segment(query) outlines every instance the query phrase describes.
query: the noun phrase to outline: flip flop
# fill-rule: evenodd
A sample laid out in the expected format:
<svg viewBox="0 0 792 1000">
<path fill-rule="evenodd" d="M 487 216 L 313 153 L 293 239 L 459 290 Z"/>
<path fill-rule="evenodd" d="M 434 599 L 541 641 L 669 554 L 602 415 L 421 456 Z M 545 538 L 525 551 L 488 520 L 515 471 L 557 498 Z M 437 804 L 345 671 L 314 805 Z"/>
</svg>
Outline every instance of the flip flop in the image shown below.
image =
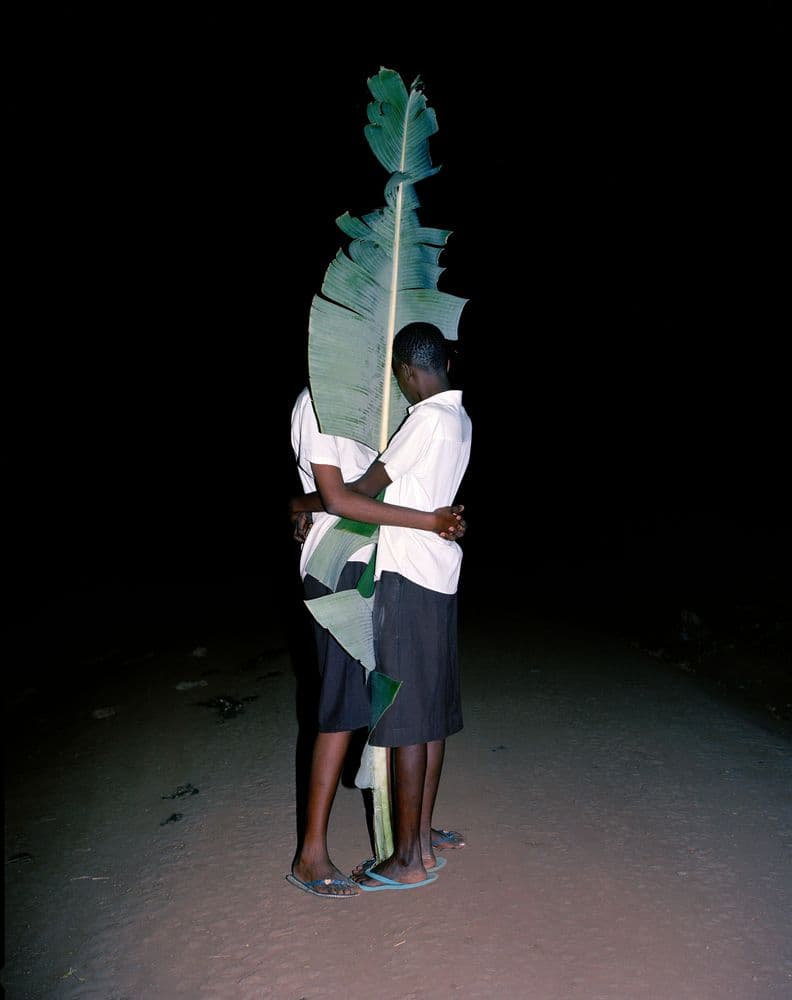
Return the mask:
<svg viewBox="0 0 792 1000">
<path fill-rule="evenodd" d="M 438 874 L 433 874 L 424 880 L 412 883 L 404 883 L 396 881 L 372 871 L 367 871 L 366 876 L 373 879 L 383 884 L 376 886 L 367 886 L 360 883 L 355 883 L 362 892 L 374 892 L 388 890 L 392 890 L 411 889 L 424 886 L 437 880 Z"/>
<path fill-rule="evenodd" d="M 437 857 L 435 865 L 431 868 L 425 868 L 427 874 L 439 871 L 447 865 L 447 859 L 443 857 Z M 376 858 L 369 858 L 362 862 L 358 867 L 363 872 L 376 863 Z M 357 872 L 357 867 L 354 871 Z"/>
<path fill-rule="evenodd" d="M 432 848 L 448 849 L 451 845 L 455 845 L 458 849 L 464 847 L 466 842 L 462 834 L 449 830 L 438 830 L 439 836 L 432 840 Z"/>
<path fill-rule="evenodd" d="M 341 899 L 352 898 L 360 893 L 357 891 L 350 894 L 319 892 L 313 887 L 323 885 L 353 888 L 357 890 L 359 888 L 356 883 L 349 879 L 345 878 L 330 878 L 320 879 L 304 882 L 292 873 L 285 876 L 286 881 L 305 892 L 324 898 Z"/>
</svg>

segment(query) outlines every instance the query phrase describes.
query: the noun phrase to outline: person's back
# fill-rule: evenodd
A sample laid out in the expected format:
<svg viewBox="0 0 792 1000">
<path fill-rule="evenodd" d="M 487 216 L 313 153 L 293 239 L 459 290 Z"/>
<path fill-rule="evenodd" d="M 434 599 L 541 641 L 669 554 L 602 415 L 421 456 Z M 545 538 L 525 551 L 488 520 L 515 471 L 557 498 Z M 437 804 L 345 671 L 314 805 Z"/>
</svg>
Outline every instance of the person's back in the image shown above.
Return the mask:
<svg viewBox="0 0 792 1000">
<path fill-rule="evenodd" d="M 407 419 L 390 443 L 381 458 L 392 481 L 385 493 L 385 502 L 426 510 L 452 504 L 469 462 L 472 431 L 472 424 L 462 404 L 462 391 L 447 389 L 411 405 Z M 377 557 L 377 576 L 386 571 L 397 572 L 418 585 L 446 594 L 454 594 L 457 589 L 462 557 L 460 546 L 437 535 L 408 528 L 381 527 Z"/>
</svg>

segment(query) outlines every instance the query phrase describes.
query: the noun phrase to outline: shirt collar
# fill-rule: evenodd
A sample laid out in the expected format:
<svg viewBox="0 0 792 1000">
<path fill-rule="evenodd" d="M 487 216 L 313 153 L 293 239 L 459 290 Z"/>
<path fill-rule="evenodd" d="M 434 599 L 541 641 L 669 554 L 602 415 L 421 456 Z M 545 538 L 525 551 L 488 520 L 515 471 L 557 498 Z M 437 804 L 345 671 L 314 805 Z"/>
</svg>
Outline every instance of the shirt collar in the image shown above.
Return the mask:
<svg viewBox="0 0 792 1000">
<path fill-rule="evenodd" d="M 447 390 L 435 394 L 424 399 L 415 404 L 408 406 L 407 410 L 408 414 L 412 414 L 414 410 L 428 403 L 437 404 L 452 407 L 457 407 L 461 405 L 462 399 L 462 390 Z"/>
</svg>

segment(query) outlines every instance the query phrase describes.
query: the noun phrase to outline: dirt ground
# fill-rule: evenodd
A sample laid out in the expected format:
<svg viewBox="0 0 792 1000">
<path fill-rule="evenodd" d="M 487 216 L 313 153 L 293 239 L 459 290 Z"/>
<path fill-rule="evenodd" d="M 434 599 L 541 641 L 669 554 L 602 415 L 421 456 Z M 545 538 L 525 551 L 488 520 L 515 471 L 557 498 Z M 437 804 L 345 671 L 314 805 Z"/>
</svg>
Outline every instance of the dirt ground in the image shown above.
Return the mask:
<svg viewBox="0 0 792 1000">
<path fill-rule="evenodd" d="M 6 722 L 6 962 L 2 976 L 8 1000 L 162 1000 L 168 998 L 315 1000 L 322 998 L 529 998 L 533 1000 L 778 1000 L 792 996 L 792 744 L 789 725 L 720 698 L 689 673 L 672 669 L 617 636 L 509 614 L 479 614 L 469 606 L 462 621 L 465 730 L 450 741 L 435 821 L 466 833 L 467 847 L 451 852 L 436 884 L 418 890 L 321 901 L 286 884 L 296 831 L 295 756 L 298 734 L 294 651 L 282 622 L 257 620 L 220 629 L 176 628 L 147 648 L 148 636 L 97 656 L 87 682 L 30 671 L 11 698 Z M 341 787 L 332 819 L 331 852 L 342 870 L 370 855 L 360 792 Z"/>
</svg>

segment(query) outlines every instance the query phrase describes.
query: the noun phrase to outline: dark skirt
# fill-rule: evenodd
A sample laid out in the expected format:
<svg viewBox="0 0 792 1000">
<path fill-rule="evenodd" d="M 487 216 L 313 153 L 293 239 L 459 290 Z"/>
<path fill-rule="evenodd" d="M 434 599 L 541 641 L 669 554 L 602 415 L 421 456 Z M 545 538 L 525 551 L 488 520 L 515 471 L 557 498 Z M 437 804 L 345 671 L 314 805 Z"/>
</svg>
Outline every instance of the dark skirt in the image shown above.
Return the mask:
<svg viewBox="0 0 792 1000">
<path fill-rule="evenodd" d="M 321 679 L 318 710 L 318 732 L 339 732 L 352 731 L 369 725 L 370 715 L 369 689 L 365 682 L 365 670 L 359 662 L 348 655 L 327 630 L 319 625 L 311 615 L 314 630 L 318 662 Z M 354 589 L 366 565 L 361 562 L 350 562 L 345 567 L 339 579 L 337 591 Z M 309 574 L 304 579 L 304 592 L 307 600 L 327 595 L 332 592 Z"/>
<path fill-rule="evenodd" d="M 385 711 L 370 740 L 374 746 L 406 746 L 444 739 L 463 728 L 457 648 L 457 596 L 439 593 L 422 587 L 396 573 L 384 572 L 375 587 L 374 634 L 377 669 L 403 683 L 392 706 Z"/>
</svg>

